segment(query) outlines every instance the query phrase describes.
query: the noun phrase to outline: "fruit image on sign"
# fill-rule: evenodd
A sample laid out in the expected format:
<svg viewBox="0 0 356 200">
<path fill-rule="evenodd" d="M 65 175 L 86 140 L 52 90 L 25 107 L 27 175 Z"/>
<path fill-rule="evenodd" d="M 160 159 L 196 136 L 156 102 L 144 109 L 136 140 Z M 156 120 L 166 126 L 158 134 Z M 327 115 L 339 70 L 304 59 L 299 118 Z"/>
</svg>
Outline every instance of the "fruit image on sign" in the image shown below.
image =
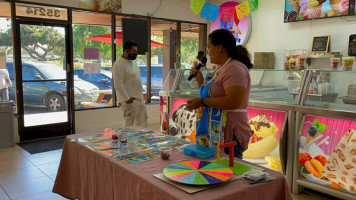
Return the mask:
<svg viewBox="0 0 356 200">
<path fill-rule="evenodd" d="M 301 176 L 311 182 L 332 187 L 332 188 L 341 190 L 345 192 L 356 193 L 356 121 L 351 121 L 306 115 L 300 135 L 299 147 L 299 163 Z"/>
<path fill-rule="evenodd" d="M 243 158 L 250 162 L 261 164 L 268 164 L 268 167 L 275 170 L 282 170 L 281 162 L 279 152 L 279 142 L 281 135 L 283 132 L 287 116 L 285 112 L 253 108 L 248 108 L 247 112 L 249 119 L 249 124 L 251 128 L 254 132 L 251 138 L 249 143 L 248 148 L 243 154 Z"/>
<path fill-rule="evenodd" d="M 251 128 L 254 132 L 247 150 L 244 152 L 243 157 L 246 158 L 259 158 L 267 155 L 270 153 L 278 146 L 279 142 L 276 138 L 276 133 L 277 133 L 279 129 L 278 128 L 274 123 L 269 120 L 267 116 L 263 113 L 259 113 L 258 115 L 250 119 L 249 122 Z"/>
</svg>

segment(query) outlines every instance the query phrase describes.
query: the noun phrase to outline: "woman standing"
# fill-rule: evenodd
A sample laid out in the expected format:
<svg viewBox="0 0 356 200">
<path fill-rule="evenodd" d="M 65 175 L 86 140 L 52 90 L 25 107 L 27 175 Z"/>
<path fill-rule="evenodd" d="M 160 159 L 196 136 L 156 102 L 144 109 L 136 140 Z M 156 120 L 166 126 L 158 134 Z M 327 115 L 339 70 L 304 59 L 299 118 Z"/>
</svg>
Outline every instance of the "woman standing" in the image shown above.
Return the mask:
<svg viewBox="0 0 356 200">
<path fill-rule="evenodd" d="M 204 79 L 202 73 L 194 68 L 191 69 L 191 74 L 198 73 L 195 77 L 200 88 L 200 97 L 187 101 L 187 109 L 198 109 L 197 128 L 196 141 L 201 144 L 208 140 L 214 140 L 213 136 L 209 139 L 209 133 L 221 133 L 217 137 L 224 137 L 224 143 L 236 140 L 237 144 L 234 148 L 234 153 L 235 157 L 242 159 L 243 152 L 247 149 L 250 138 L 253 132 L 248 123 L 247 109 L 251 82 L 248 69 L 252 68 L 252 64 L 250 60 L 248 51 L 240 45 L 236 47 L 236 40 L 230 31 L 223 29 L 218 29 L 209 34 L 208 41 L 208 54 L 212 63 L 218 65 L 213 74 L 209 75 Z M 229 152 L 228 148 L 225 148 L 225 154 Z M 219 120 L 215 117 L 220 115 Z M 216 122 L 220 120 L 220 124 Z"/>
</svg>

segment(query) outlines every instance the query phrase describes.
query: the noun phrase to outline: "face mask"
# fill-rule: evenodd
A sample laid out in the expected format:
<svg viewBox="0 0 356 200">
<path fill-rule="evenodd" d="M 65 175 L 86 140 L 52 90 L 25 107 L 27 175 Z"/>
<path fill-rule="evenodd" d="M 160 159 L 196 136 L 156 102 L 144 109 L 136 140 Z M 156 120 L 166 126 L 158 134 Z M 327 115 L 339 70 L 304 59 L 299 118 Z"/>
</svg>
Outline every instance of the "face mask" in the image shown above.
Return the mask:
<svg viewBox="0 0 356 200">
<path fill-rule="evenodd" d="M 135 60 L 137 57 L 137 53 L 133 53 L 132 55 L 128 55 L 128 58 L 131 60 Z"/>
</svg>

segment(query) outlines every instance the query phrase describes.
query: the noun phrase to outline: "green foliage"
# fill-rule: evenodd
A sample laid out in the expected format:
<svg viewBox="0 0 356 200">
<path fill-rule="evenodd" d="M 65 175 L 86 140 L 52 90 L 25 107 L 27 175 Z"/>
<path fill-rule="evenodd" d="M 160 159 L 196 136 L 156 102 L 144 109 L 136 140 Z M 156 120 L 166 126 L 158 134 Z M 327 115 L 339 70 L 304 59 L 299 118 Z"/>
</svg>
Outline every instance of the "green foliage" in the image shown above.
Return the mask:
<svg viewBox="0 0 356 200">
<path fill-rule="evenodd" d="M 188 63 L 192 64 L 197 55 L 197 54 L 199 50 L 199 41 L 198 39 L 188 38 L 182 38 L 181 41 L 181 63 Z"/>
<path fill-rule="evenodd" d="M 12 36 L 12 29 L 10 28 L 11 29 L 7 29 L 4 33 L 0 33 L 0 46 L 3 47 L 12 47 L 13 43 Z"/>
<path fill-rule="evenodd" d="M 327 127 L 325 123 L 320 123 L 318 119 L 317 119 L 313 121 L 312 124 L 312 125 L 317 127 L 318 129 L 318 133 L 322 133 L 326 128 Z"/>
<path fill-rule="evenodd" d="M 104 61 L 111 61 L 111 44 L 103 42 L 87 40 L 82 40 L 85 38 L 93 37 L 94 36 L 106 34 L 110 34 L 108 27 L 104 26 L 100 26 L 84 25 L 74 24 L 73 27 L 73 48 L 74 58 L 79 58 L 83 59 L 84 57 L 84 48 L 98 48 L 99 50 L 100 59 Z"/>
<path fill-rule="evenodd" d="M 20 27 L 21 47 L 29 54 L 31 58 L 41 61 L 47 61 L 46 57 L 50 54 L 58 55 L 60 58 L 64 58 L 64 50 L 65 44 L 64 35 L 58 32 L 54 27 L 48 26 L 25 25 L 21 25 Z"/>
</svg>

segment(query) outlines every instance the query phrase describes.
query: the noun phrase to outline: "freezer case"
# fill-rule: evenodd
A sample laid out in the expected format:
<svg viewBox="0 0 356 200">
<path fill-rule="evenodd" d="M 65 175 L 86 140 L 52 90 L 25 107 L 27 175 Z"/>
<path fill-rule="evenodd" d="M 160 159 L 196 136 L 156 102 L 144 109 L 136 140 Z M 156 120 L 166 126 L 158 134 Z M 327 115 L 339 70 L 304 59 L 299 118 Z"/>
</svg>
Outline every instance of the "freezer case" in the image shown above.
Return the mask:
<svg viewBox="0 0 356 200">
<path fill-rule="evenodd" d="M 303 87 L 305 80 L 305 70 L 282 70 L 260 69 L 250 69 L 251 81 L 251 88 L 249 100 L 248 114 L 250 126 L 255 132 L 249 145 L 249 149 L 244 152 L 244 159 L 251 162 L 257 163 L 263 166 L 283 172 L 286 176 L 287 182 L 291 189 L 292 186 L 293 164 L 293 158 L 294 152 L 290 144 L 293 144 L 293 139 L 295 123 L 295 116 L 294 107 L 300 100 L 299 94 Z M 258 129 L 255 122 L 255 118 L 262 117 L 268 120 L 271 132 L 267 129 L 264 134 L 263 126 Z M 268 136 L 267 137 L 259 141 L 261 133 Z M 251 152 L 252 157 L 247 153 Z M 261 150 L 264 153 L 260 154 Z M 255 142 L 257 135 L 257 142 Z"/>
<path fill-rule="evenodd" d="M 348 101 L 354 97 L 354 90 L 356 83 L 356 71 L 339 71 L 317 70 L 309 70 L 306 75 L 305 85 L 299 106 L 295 106 L 296 116 L 296 130 L 294 147 L 295 151 L 294 158 L 293 183 L 293 193 L 297 193 L 304 188 L 309 188 L 338 198 L 347 199 L 356 199 L 356 106 L 353 101 Z M 306 97 L 311 94 L 324 95 L 333 94 L 337 97 L 330 101 L 320 101 L 320 99 L 311 99 Z"/>
<path fill-rule="evenodd" d="M 199 89 L 195 79 L 188 81 L 189 73 L 190 69 L 172 69 L 169 73 L 164 83 L 163 88 L 160 92 L 161 120 L 161 131 L 164 133 L 189 141 L 195 143 L 195 111 L 190 111 L 185 107 L 187 99 L 188 100 L 199 96 Z M 214 71 L 212 70 L 202 69 L 203 75 Z"/>
<path fill-rule="evenodd" d="M 290 92 L 298 92 L 303 82 L 304 71 L 294 71 L 259 69 L 250 69 L 251 79 L 251 85 L 249 106 L 247 112 L 249 119 L 249 124 L 255 133 L 252 137 L 249 147 L 244 153 L 244 159 L 251 162 L 280 171 L 287 175 L 288 182 L 291 187 L 292 180 L 293 152 L 289 152 L 294 148 L 287 148 L 287 143 L 292 143 L 290 135 L 290 131 L 294 131 L 294 106 L 297 103 L 299 95 L 294 95 Z M 161 111 L 165 121 L 167 133 L 195 143 L 195 112 L 190 112 L 185 109 L 186 100 L 199 96 L 199 90 L 196 84 L 186 80 L 189 75 L 189 70 L 174 70 L 175 77 L 174 81 L 167 81 L 164 83 L 171 86 L 161 91 L 161 99 L 166 100 L 160 102 L 167 107 Z M 211 73 L 211 70 L 204 73 Z M 171 79 L 169 75 L 167 80 Z"/>
</svg>

